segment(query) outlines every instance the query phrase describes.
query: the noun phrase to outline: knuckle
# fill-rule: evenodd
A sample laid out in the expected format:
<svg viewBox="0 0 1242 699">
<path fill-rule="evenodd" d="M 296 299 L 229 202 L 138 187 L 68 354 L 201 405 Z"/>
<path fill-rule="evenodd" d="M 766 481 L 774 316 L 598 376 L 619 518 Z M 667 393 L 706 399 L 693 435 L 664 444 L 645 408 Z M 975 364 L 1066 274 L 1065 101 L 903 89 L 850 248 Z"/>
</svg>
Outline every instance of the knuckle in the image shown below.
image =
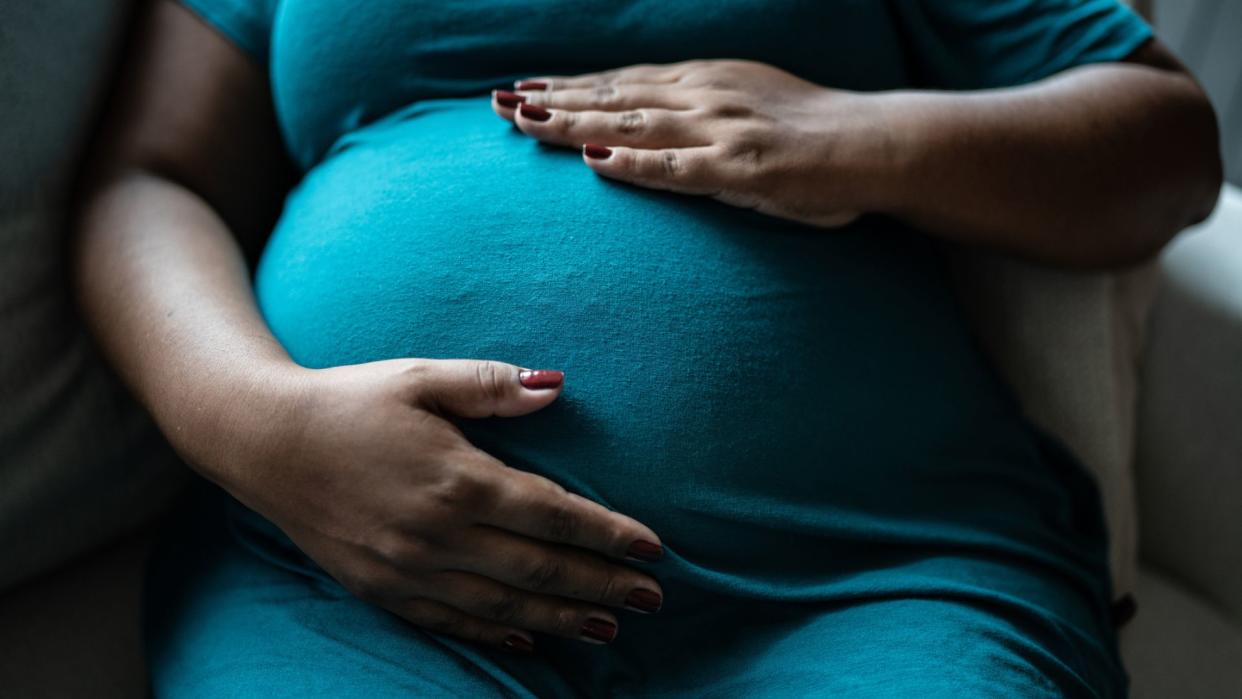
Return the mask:
<svg viewBox="0 0 1242 699">
<path fill-rule="evenodd" d="M 339 581 L 344 587 L 361 600 L 375 605 L 388 599 L 388 587 L 381 578 L 369 572 L 360 571 L 344 575 Z"/>
<path fill-rule="evenodd" d="M 483 609 L 485 616 L 506 623 L 512 623 L 518 620 L 525 608 L 525 604 L 521 595 L 513 590 L 501 590 L 491 599 L 486 602 Z"/>
<path fill-rule="evenodd" d="M 580 117 L 578 112 L 567 110 L 560 110 L 556 113 L 558 118 L 552 121 L 558 132 L 563 134 L 572 130 L 578 125 Z"/>
<path fill-rule="evenodd" d="M 624 558 L 628 551 L 628 548 L 635 538 L 634 534 L 618 526 L 610 527 L 607 533 L 608 550 L 614 552 L 617 557 Z"/>
<path fill-rule="evenodd" d="M 582 614 L 578 609 L 565 607 L 567 608 L 559 608 L 552 614 L 551 623 L 554 631 L 568 636 L 577 637 L 582 624 Z"/>
<path fill-rule="evenodd" d="M 619 112 L 615 118 L 614 128 L 618 133 L 630 135 L 636 134 L 646 130 L 649 120 L 647 113 L 642 110 L 632 110 L 630 111 Z"/>
<path fill-rule="evenodd" d="M 406 617 L 417 624 L 430 630 L 442 633 L 456 633 L 459 625 L 456 620 L 437 607 L 420 599 L 410 601 Z"/>
<path fill-rule="evenodd" d="M 682 177 L 685 173 L 685 166 L 683 161 L 676 151 L 670 150 L 665 150 L 660 153 L 659 159 L 661 172 L 665 177 L 670 179 Z"/>
<path fill-rule="evenodd" d="M 454 469 L 444 476 L 435 484 L 429 487 L 429 496 L 438 506 L 452 510 L 460 510 L 473 509 L 483 504 L 482 487 L 478 480 L 467 471 L 460 469 Z"/>
<path fill-rule="evenodd" d="M 706 108 L 709 116 L 720 119 L 739 119 L 748 117 L 754 114 L 754 110 L 748 105 L 735 100 L 713 100 Z"/>
<path fill-rule="evenodd" d="M 383 535 L 377 543 L 372 547 L 376 554 L 384 560 L 401 567 L 418 567 L 427 559 L 427 545 L 422 540 L 408 534 L 393 532 Z"/>
<path fill-rule="evenodd" d="M 569 540 L 574 538 L 580 530 L 581 526 L 576 515 L 566 503 L 557 503 L 552 505 L 548 513 L 544 524 L 547 535 L 554 540 Z"/>
<path fill-rule="evenodd" d="M 741 71 L 752 69 L 757 66 L 762 65 L 758 62 L 750 59 L 736 58 L 713 60 L 707 70 L 714 76 L 720 78 L 727 79 Z"/>
<path fill-rule="evenodd" d="M 531 565 L 522 577 L 524 586 L 535 591 L 544 591 L 557 588 L 565 579 L 567 572 L 566 566 L 563 560 L 554 556 L 549 556 L 538 561 Z"/>
<path fill-rule="evenodd" d="M 620 93 L 619 88 L 613 84 L 597 84 L 591 88 L 591 99 L 599 106 L 610 106 L 618 100 Z"/>
<path fill-rule="evenodd" d="M 597 601 L 607 603 L 621 599 L 620 592 L 622 588 L 620 575 L 610 574 L 604 577 L 597 594 Z"/>
<path fill-rule="evenodd" d="M 733 163 L 752 175 L 758 171 L 764 156 L 764 148 L 756 142 L 748 140 L 744 140 L 731 145 L 728 150 L 729 156 Z"/>
<path fill-rule="evenodd" d="M 734 88 L 734 83 L 727 71 L 713 65 L 702 65 L 696 67 L 686 75 L 684 82 L 688 86 L 708 92 L 723 92 Z"/>
<path fill-rule="evenodd" d="M 746 191 L 742 191 L 731 189 L 721 189 L 712 196 L 717 199 L 736 207 L 747 209 L 760 209 L 763 204 L 762 198 L 755 194 Z"/>
<path fill-rule="evenodd" d="M 411 402 L 418 397 L 419 392 L 425 384 L 426 379 L 432 374 L 434 366 L 431 362 L 421 359 L 413 359 L 398 372 L 398 382 L 401 399 Z"/>
<path fill-rule="evenodd" d="M 510 372 L 498 362 L 487 360 L 483 360 L 475 363 L 476 380 L 481 389 L 488 398 L 499 399 L 506 395 L 510 382 Z"/>
</svg>

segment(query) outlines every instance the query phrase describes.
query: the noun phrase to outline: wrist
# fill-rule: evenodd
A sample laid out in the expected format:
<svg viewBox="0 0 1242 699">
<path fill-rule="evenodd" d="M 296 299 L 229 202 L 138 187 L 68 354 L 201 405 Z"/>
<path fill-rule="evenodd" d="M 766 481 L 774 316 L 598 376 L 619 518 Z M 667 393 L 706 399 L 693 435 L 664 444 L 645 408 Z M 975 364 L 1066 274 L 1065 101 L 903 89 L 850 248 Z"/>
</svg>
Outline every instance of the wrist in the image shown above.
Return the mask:
<svg viewBox="0 0 1242 699">
<path fill-rule="evenodd" d="M 829 116 L 821 122 L 827 125 L 828 133 L 818 139 L 825 146 L 815 160 L 823 166 L 822 176 L 824 191 L 835 192 L 834 198 L 842 208 L 863 213 L 890 213 L 899 208 L 899 186 L 905 166 L 899 144 L 899 126 L 893 123 L 895 109 L 888 93 L 866 93 L 827 89 L 824 96 L 827 106 L 822 112 Z"/>
<path fill-rule="evenodd" d="M 289 360 L 246 360 L 220 371 L 210 371 L 203 376 L 198 389 L 188 385 L 181 389 L 183 399 L 157 417 L 163 430 L 178 451 L 199 474 L 235 495 L 240 495 L 259 481 L 271 466 L 282 461 L 306 420 L 311 371 Z"/>
<path fill-rule="evenodd" d="M 943 186 L 951 168 L 961 163 L 971 145 L 969 132 L 956 128 L 955 124 L 962 123 L 960 106 L 966 97 L 928 91 L 899 90 L 874 94 L 874 120 L 877 131 L 884 134 L 885 143 L 883 156 L 877 158 L 876 185 L 870 188 L 870 211 L 894 217 L 907 222 L 922 222 L 926 220 L 929 207 L 937 206 L 943 196 Z"/>
</svg>

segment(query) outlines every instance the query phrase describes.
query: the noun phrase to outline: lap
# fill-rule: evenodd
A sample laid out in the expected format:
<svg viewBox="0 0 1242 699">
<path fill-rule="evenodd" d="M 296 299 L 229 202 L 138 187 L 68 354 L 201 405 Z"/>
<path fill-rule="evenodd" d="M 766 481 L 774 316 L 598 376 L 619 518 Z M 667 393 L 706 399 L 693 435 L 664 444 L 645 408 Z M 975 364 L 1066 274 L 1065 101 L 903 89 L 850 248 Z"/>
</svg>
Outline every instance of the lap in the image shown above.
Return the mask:
<svg viewBox="0 0 1242 699">
<path fill-rule="evenodd" d="M 961 600 L 925 598 L 884 598 L 814 605 L 727 600 L 699 605 L 683 616 L 661 614 L 628 626 L 610 647 L 539 636 L 539 658 L 514 657 L 419 629 L 382 610 L 357 600 L 335 584 L 301 573 L 256 553 L 222 531 L 193 541 L 177 540 L 154 560 L 149 580 L 147 635 L 151 676 L 156 697 L 315 696 L 349 697 L 424 696 L 514 697 L 629 696 L 779 697 L 804 696 L 888 697 L 1101 696 L 1090 686 L 1102 680 L 1082 676 L 1083 665 L 1030 640 L 1033 635 L 984 607 Z"/>
<path fill-rule="evenodd" d="M 176 530 L 158 547 L 148 572 L 145 630 L 149 670 L 155 697 L 197 698 L 252 696 L 275 697 L 497 697 L 534 696 L 496 667 L 490 668 L 456 651 L 462 645 L 410 625 L 389 612 L 359 600 L 339 586 L 299 572 L 237 543 L 225 530 L 222 521 L 205 518 Z"/>
</svg>

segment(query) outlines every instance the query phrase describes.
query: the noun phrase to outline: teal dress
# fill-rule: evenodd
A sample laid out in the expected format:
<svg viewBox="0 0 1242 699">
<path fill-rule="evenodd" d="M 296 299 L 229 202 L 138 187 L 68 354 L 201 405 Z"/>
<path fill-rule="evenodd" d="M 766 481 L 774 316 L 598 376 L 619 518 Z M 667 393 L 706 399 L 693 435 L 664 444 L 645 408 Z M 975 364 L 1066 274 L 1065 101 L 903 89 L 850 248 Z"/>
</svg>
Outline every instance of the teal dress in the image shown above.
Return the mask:
<svg viewBox="0 0 1242 699">
<path fill-rule="evenodd" d="M 783 0 L 641 1 L 183 0 L 267 70 L 285 145 L 302 172 L 260 261 L 254 285 L 264 318 L 296 362 L 316 368 L 398 357 L 483 358 L 566 372 L 563 395 L 545 410 L 521 418 L 457 419 L 471 441 L 511 466 L 539 473 L 650 526 L 664 540 L 665 560 L 641 565 L 662 583 L 665 608 L 650 617 L 618 609 L 619 635 L 606 647 L 536 633 L 537 656 L 523 657 L 425 630 L 351 597 L 268 521 L 212 490 L 154 559 L 147 606 L 149 661 L 157 697 L 295 696 L 1114 697 L 1127 693 L 1109 613 L 1109 576 L 1099 494 L 1087 473 L 1060 445 L 1032 428 L 973 342 L 950 292 L 936 241 L 891 219 L 869 215 L 843 230 L 821 230 L 700 198 L 655 191 L 597 177 L 572 149 L 543 146 L 492 113 L 489 92 L 520 78 L 698 58 L 754 58 L 826 86 L 868 91 L 908 88 L 976 89 L 1025 83 L 1083 63 L 1120 60 L 1151 36 L 1150 28 L 1119 4 L 1101 0 Z"/>
</svg>

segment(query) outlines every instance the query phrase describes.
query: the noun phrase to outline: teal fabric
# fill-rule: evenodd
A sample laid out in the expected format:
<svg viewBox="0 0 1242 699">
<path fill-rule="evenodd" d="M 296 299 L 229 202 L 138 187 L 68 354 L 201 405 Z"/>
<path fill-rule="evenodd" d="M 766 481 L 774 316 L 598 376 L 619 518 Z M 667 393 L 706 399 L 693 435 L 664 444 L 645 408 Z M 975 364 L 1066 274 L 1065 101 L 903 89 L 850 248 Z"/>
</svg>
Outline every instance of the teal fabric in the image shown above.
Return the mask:
<svg viewBox="0 0 1242 699">
<path fill-rule="evenodd" d="M 567 372 L 559 401 L 523 418 L 456 419 L 471 441 L 512 466 L 539 473 L 650 526 L 662 537 L 668 555 L 648 568 L 665 589 L 665 609 L 650 617 L 619 610 L 620 634 L 608 648 L 538 634 L 539 658 L 518 658 L 409 626 L 352 598 L 265 520 L 220 494 L 207 494 L 189 529 L 175 533 L 152 574 L 149 643 L 154 686 L 159 696 L 438 696 L 1122 696 L 1127 688 L 1108 614 L 1109 577 L 1099 496 L 1088 475 L 1061 446 L 1031 427 L 972 341 L 952 297 L 934 240 L 874 215 L 840 231 L 820 230 L 704 199 L 648 190 L 596 177 L 572 150 L 540 145 L 490 112 L 488 91 L 522 77 L 590 71 L 637 63 L 729 56 L 762 60 L 822 84 L 869 91 L 907 87 L 982 88 L 1038 79 L 1076 64 L 1121 59 L 1151 35 L 1148 26 L 1113 2 L 633 2 L 279 2 L 271 9 L 238 0 L 183 0 L 266 67 L 288 151 L 304 170 L 261 259 L 254 285 L 264 317 L 296 361 L 319 368 L 402 356 L 487 358 Z"/>
</svg>

